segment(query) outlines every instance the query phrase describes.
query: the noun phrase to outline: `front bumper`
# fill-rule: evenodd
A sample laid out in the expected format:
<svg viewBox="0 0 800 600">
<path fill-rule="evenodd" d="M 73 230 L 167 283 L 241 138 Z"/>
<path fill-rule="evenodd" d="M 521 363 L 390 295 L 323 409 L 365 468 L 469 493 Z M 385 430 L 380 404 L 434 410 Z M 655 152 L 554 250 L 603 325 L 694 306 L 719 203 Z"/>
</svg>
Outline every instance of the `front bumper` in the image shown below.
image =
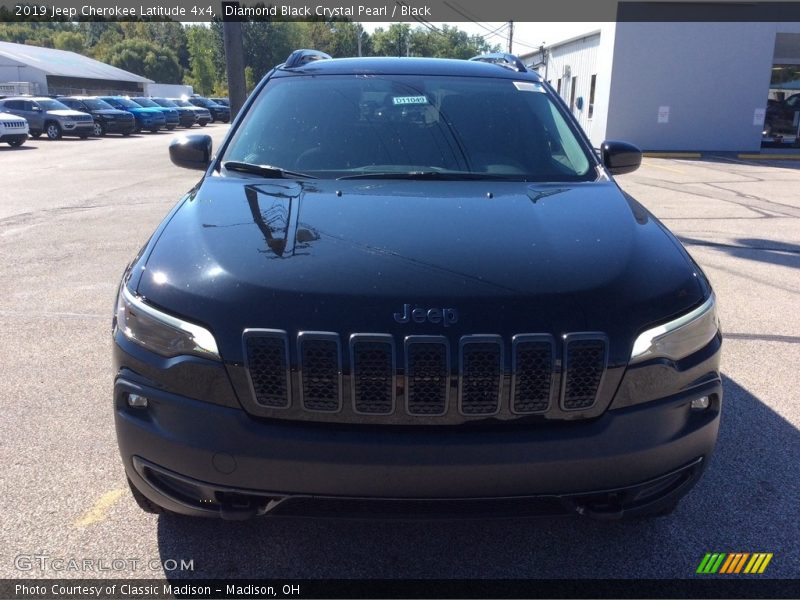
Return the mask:
<svg viewBox="0 0 800 600">
<path fill-rule="evenodd" d="M 125 120 L 117 119 L 115 120 L 104 120 L 102 123 L 105 128 L 107 133 L 130 133 L 134 131 L 135 127 L 135 120 Z"/>
<path fill-rule="evenodd" d="M 185 514 L 236 518 L 269 512 L 279 513 L 278 507 L 299 506 L 304 513 L 324 512 L 322 498 L 355 506 L 367 499 L 372 506 L 396 502 L 414 506 L 479 504 L 496 516 L 511 516 L 492 512 L 498 501 L 531 506 L 548 499 L 565 510 L 615 517 L 674 502 L 691 488 L 707 463 L 717 438 L 722 390 L 717 378 L 657 401 L 608 411 L 594 420 L 522 426 L 409 428 L 292 423 L 254 419 L 241 409 L 215 405 L 172 394 L 135 381 L 136 377 L 117 377 L 114 390 L 115 418 L 119 446 L 128 477 L 145 496 L 167 509 Z M 150 400 L 146 409 L 128 407 L 128 393 L 142 394 Z M 690 401 L 708 395 L 712 404 L 704 411 L 691 410 Z"/>
<path fill-rule="evenodd" d="M 89 135 L 94 133 L 94 121 L 68 122 L 62 122 L 60 122 L 63 135 Z"/>
</svg>

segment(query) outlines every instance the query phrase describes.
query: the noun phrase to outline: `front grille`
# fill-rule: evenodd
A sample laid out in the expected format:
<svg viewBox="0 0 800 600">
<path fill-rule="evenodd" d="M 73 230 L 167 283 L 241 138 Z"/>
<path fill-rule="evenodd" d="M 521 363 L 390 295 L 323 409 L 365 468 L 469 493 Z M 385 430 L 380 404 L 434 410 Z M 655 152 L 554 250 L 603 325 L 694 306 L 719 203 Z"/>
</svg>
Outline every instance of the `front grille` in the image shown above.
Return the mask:
<svg viewBox="0 0 800 600">
<path fill-rule="evenodd" d="M 288 353 L 286 332 L 263 330 L 256 330 L 251 332 L 245 332 L 245 354 L 247 358 L 247 365 L 256 402 L 261 406 L 275 408 L 284 408 L 289 406 Z"/>
<path fill-rule="evenodd" d="M 518 335 L 513 337 L 512 392 L 511 397 L 512 411 L 517 414 L 528 414 L 545 412 L 550 406 L 554 368 L 555 350 L 552 336 L 546 335 Z"/>
<path fill-rule="evenodd" d="M 604 339 L 580 337 L 574 338 L 568 336 L 566 341 L 564 361 L 565 380 L 563 390 L 562 406 L 566 410 L 576 410 L 585 409 L 593 405 L 606 367 L 607 357 L 607 345 Z"/>
<path fill-rule="evenodd" d="M 351 338 L 351 359 L 353 398 L 353 407 L 355 412 L 363 414 L 391 414 L 395 409 L 394 373 L 395 360 L 393 339 L 389 336 L 372 336 L 355 334 Z"/>
<path fill-rule="evenodd" d="M 467 415 L 489 415 L 494 414 L 499 411 L 503 369 L 503 348 L 502 339 L 498 336 L 466 336 L 461 339 L 460 346 L 460 382 L 459 407 L 462 414 Z"/>
<path fill-rule="evenodd" d="M 318 333 L 303 333 L 298 336 L 298 352 L 300 360 L 300 377 L 303 407 L 310 411 L 337 412 L 341 406 L 341 362 L 338 336 L 334 334 Z"/>
<path fill-rule="evenodd" d="M 544 415 L 548 418 L 570 418 L 569 411 L 601 410 L 597 405 L 608 362 L 608 339 L 601 333 L 567 334 L 557 340 L 550 334 L 516 334 L 510 340 L 510 360 L 506 360 L 509 344 L 499 335 L 468 335 L 452 340 L 445 336 L 410 335 L 399 346 L 390 334 L 350 334 L 344 353 L 340 335 L 332 332 L 300 332 L 291 344 L 287 332 L 279 330 L 246 330 L 243 338 L 246 368 L 251 386 L 252 399 L 245 402 L 247 408 L 262 416 L 343 422 L 377 422 L 390 424 L 433 423 L 456 423 L 488 417 L 507 420 L 526 415 Z"/>
<path fill-rule="evenodd" d="M 25 126 L 25 122 L 23 121 L 2 121 L 2 125 L 5 127 L 10 128 L 24 128 Z"/>
<path fill-rule="evenodd" d="M 407 396 L 406 407 L 408 413 L 412 415 L 441 415 L 446 412 L 448 400 L 449 353 L 446 338 L 440 338 L 436 336 L 409 336 L 406 341 L 406 392 Z"/>
</svg>

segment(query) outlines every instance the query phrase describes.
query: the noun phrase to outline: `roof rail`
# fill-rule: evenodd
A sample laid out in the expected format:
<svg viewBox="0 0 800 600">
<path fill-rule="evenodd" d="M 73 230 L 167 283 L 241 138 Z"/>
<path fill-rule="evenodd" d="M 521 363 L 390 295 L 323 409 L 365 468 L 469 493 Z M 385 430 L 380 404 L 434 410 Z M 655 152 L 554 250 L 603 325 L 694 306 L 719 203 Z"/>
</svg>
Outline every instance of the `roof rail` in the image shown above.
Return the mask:
<svg viewBox="0 0 800 600">
<path fill-rule="evenodd" d="M 498 53 L 489 53 L 473 57 L 469 60 L 478 61 L 496 64 L 519 72 L 528 72 L 523 62 L 515 55 L 508 53 L 496 52 Z"/>
<path fill-rule="evenodd" d="M 281 68 L 288 69 L 300 67 L 310 62 L 321 60 L 329 59 L 333 58 L 329 55 L 320 51 L 308 49 L 300 49 L 291 53 Z"/>
</svg>

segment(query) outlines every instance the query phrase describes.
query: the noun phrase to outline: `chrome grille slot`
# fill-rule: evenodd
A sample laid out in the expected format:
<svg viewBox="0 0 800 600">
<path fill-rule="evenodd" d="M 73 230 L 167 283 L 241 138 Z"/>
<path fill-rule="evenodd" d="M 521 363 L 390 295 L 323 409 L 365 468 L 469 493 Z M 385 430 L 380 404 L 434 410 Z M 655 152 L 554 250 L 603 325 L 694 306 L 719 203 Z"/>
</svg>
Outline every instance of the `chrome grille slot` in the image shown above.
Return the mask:
<svg viewBox="0 0 800 600">
<path fill-rule="evenodd" d="M 449 374 L 449 348 L 447 338 L 440 336 L 408 336 L 405 340 L 405 368 L 406 410 L 409 414 L 419 416 L 432 416 L 445 414 L 448 406 Z"/>
<path fill-rule="evenodd" d="M 503 344 L 501 336 L 487 335 L 462 336 L 459 346 L 459 411 L 465 415 L 491 415 L 499 412 L 502 387 L 503 363 Z"/>
<path fill-rule="evenodd" d="M 255 401 L 262 406 L 272 408 L 287 408 L 290 403 L 289 365 L 287 335 L 285 331 L 277 330 L 246 330 L 243 337 L 247 370 Z"/>
<path fill-rule="evenodd" d="M 350 358 L 352 378 L 352 398 L 353 408 L 356 413 L 380 415 L 393 413 L 395 409 L 395 355 L 393 338 L 389 335 L 353 334 L 350 339 Z"/>
<path fill-rule="evenodd" d="M 544 334 L 523 334 L 512 337 L 512 376 L 511 411 L 517 414 L 528 414 L 545 412 L 549 408 L 553 391 L 553 376 L 555 369 L 555 344 L 552 336 Z"/>
<path fill-rule="evenodd" d="M 594 405 L 607 363 L 607 339 L 600 333 L 587 333 L 585 334 L 570 334 L 565 337 L 564 349 L 562 394 L 561 405 L 564 410 L 584 410 Z"/>
<path fill-rule="evenodd" d="M 325 412 L 336 412 L 341 409 L 342 387 L 341 373 L 342 373 L 339 336 L 335 333 L 319 332 L 299 332 L 298 337 L 298 357 L 299 385 L 302 405 L 305 410 Z"/>
</svg>

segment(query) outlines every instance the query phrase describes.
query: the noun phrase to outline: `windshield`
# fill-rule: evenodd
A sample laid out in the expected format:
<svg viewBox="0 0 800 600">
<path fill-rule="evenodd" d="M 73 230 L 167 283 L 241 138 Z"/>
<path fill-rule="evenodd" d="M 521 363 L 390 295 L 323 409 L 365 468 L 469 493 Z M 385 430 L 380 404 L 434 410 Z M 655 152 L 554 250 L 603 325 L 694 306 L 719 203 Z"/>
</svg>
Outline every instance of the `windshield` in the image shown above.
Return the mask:
<svg viewBox="0 0 800 600">
<path fill-rule="evenodd" d="M 141 108 L 140 105 L 126 98 L 114 98 L 113 101 L 118 104 L 126 108 Z"/>
<path fill-rule="evenodd" d="M 271 80 L 239 126 L 222 160 L 268 165 L 323 177 L 382 176 L 418 174 L 471 178 L 482 177 L 529 181 L 584 181 L 596 179 L 592 158 L 545 88 L 539 83 L 506 79 L 435 76 L 336 75 L 284 77 Z"/>
<path fill-rule="evenodd" d="M 173 102 L 166 99 L 157 98 L 153 98 L 153 102 L 162 107 L 165 107 L 174 108 L 178 106 Z"/>
<path fill-rule="evenodd" d="M 171 102 L 174 102 L 177 106 L 184 107 L 189 107 L 191 108 L 195 106 L 187 101 L 180 99 L 172 99 Z"/>
<path fill-rule="evenodd" d="M 216 104 L 216 103 L 205 98 L 199 98 L 195 97 L 190 100 L 195 103 L 206 108 L 220 106 Z"/>
<path fill-rule="evenodd" d="M 40 108 L 45 111 L 56 110 L 70 110 L 69 107 L 58 101 L 50 99 L 45 99 L 41 100 L 36 101 Z"/>
<path fill-rule="evenodd" d="M 113 106 L 104 101 L 99 99 L 94 99 L 86 98 L 80 100 L 91 110 L 105 110 L 112 109 L 113 111 Z"/>
<path fill-rule="evenodd" d="M 159 105 L 149 99 L 145 98 L 135 98 L 134 101 L 138 104 L 143 107 L 155 108 L 159 108 Z"/>
</svg>

